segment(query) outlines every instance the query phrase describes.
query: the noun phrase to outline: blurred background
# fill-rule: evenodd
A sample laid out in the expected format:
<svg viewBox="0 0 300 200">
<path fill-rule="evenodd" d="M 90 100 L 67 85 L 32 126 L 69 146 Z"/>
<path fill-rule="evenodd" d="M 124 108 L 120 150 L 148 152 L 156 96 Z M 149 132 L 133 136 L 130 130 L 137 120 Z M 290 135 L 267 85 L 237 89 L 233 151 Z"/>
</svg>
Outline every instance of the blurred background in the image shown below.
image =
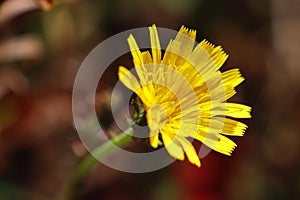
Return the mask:
<svg viewBox="0 0 300 200">
<path fill-rule="evenodd" d="M 212 152 L 201 161 L 203 166 L 199 169 L 186 162 L 177 161 L 166 168 L 154 172 L 142 174 L 128 174 L 111 169 L 99 163 L 90 172 L 81 184 L 78 199 L 90 200 L 107 199 L 147 199 L 151 200 L 208 199 L 300 199 L 300 169 L 299 165 L 300 141 L 300 120 L 298 104 L 300 100 L 300 11 L 300 0 L 237 0 L 219 1 L 197 0 L 156 0 L 150 1 L 140 0 L 3 0 L 0 3 L 0 199 L 9 200 L 42 200 L 53 199 L 63 191 L 76 165 L 87 153 L 80 141 L 73 125 L 71 102 L 73 82 L 82 61 L 93 48 L 108 37 L 128 29 L 149 26 L 155 23 L 157 26 L 177 30 L 183 25 L 197 30 L 198 43 L 205 38 L 214 44 L 221 45 L 230 56 L 222 71 L 238 66 L 246 80 L 237 88 L 238 94 L 231 100 L 253 106 L 252 119 L 243 121 L 250 126 L 243 138 L 231 138 L 239 145 L 231 157 Z M 117 69 L 119 64 L 114 63 L 107 72 L 97 96 L 97 108 L 99 119 L 108 127 L 113 126 L 108 104 L 111 89 L 117 80 Z M 131 66 L 131 59 L 128 55 L 120 58 L 119 62 L 126 66 Z M 194 143 L 199 148 L 201 143 Z"/>
</svg>

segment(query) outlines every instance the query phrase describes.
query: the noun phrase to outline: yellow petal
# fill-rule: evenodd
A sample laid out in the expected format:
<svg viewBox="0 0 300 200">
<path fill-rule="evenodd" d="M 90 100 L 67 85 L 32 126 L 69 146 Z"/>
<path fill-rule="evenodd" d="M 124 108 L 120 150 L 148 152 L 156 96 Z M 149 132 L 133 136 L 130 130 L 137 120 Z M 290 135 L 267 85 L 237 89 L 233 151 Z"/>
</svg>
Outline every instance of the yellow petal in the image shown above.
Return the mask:
<svg viewBox="0 0 300 200">
<path fill-rule="evenodd" d="M 230 85 L 231 87 L 235 87 L 240 84 L 240 83 L 244 81 L 244 78 L 242 77 L 240 72 L 239 69 L 235 68 L 236 69 L 232 69 L 224 72 L 223 71 L 222 76 L 223 83 L 226 87 L 226 85 Z"/>
<path fill-rule="evenodd" d="M 196 36 L 196 30 L 192 30 L 182 26 L 179 31 L 175 39 L 179 44 L 180 42 L 180 52 L 173 52 L 180 56 L 178 57 L 176 64 L 178 66 L 183 65 L 186 61 L 186 60 L 191 53 L 194 47 Z"/>
<path fill-rule="evenodd" d="M 220 45 L 216 47 L 207 41 L 205 40 L 203 40 L 199 45 L 211 56 L 215 64 L 217 70 L 223 65 L 226 60 L 227 60 L 228 56 L 223 50 Z"/>
<path fill-rule="evenodd" d="M 145 70 L 143 66 L 143 57 L 141 51 L 140 51 L 138 46 L 133 36 L 133 35 L 130 34 L 129 39 L 128 37 L 128 42 L 131 52 L 133 59 L 134 65 L 137 73 L 140 79 L 141 84 L 143 85 L 147 83 L 145 75 Z"/>
<path fill-rule="evenodd" d="M 186 35 L 192 39 L 195 40 L 196 38 L 196 30 L 189 29 L 184 26 L 181 26 L 180 30 L 179 31 L 180 34 L 182 34 Z M 181 41 L 181 38 L 179 38 L 183 36 L 181 35 L 177 35 L 176 39 L 180 41 Z"/>
<path fill-rule="evenodd" d="M 166 50 L 162 63 L 165 65 L 171 65 L 178 66 L 183 65 L 186 61 L 187 58 L 191 53 L 194 46 L 196 35 L 196 31 L 194 30 L 190 30 L 182 26 L 177 35 L 173 41 L 171 40 Z"/>
<path fill-rule="evenodd" d="M 205 132 L 199 132 L 199 134 L 194 138 L 200 141 L 207 146 L 212 149 L 218 152 L 222 153 L 226 155 L 231 155 L 232 152 L 236 146 L 236 144 L 231 140 L 224 136 L 215 134 L 208 134 Z"/>
<path fill-rule="evenodd" d="M 143 62 L 143 63 L 147 66 L 146 64 L 151 64 L 153 63 L 151 56 L 149 52 L 150 51 L 148 51 L 142 52 L 142 56 L 141 54 Z M 146 67 L 146 69 L 148 68 Z M 152 65 L 149 65 L 150 66 Z"/>
<path fill-rule="evenodd" d="M 251 107 L 244 105 L 236 103 L 225 103 L 226 109 L 226 116 L 237 118 L 251 118 L 250 111 L 251 113 Z"/>
<path fill-rule="evenodd" d="M 204 132 L 212 134 L 217 134 L 221 133 L 225 135 L 238 136 L 243 136 L 244 132 L 247 127 L 248 126 L 240 122 L 230 119 L 222 117 L 213 117 L 212 119 L 204 118 L 203 117 L 200 119 L 199 128 L 198 130 Z M 205 134 L 202 135 L 205 136 Z"/>
<path fill-rule="evenodd" d="M 237 93 L 234 88 L 230 87 L 225 87 L 226 96 L 226 100 L 227 100 L 233 96 Z"/>
<path fill-rule="evenodd" d="M 163 132 L 161 134 L 164 145 L 166 148 L 169 154 L 175 158 L 180 160 L 184 160 L 184 151 L 183 151 L 181 146 L 177 143 L 174 137 L 171 140 L 171 137 L 167 134 Z"/>
<path fill-rule="evenodd" d="M 160 43 L 157 30 L 156 27 L 156 25 L 151 25 L 153 26 L 149 27 L 150 35 L 151 46 L 152 52 L 153 62 L 156 63 L 160 63 L 161 61 L 161 50 Z"/>
<path fill-rule="evenodd" d="M 133 57 L 135 66 L 139 66 L 143 64 L 142 58 L 141 55 L 141 51 L 140 51 L 138 46 L 132 34 L 130 34 L 127 40 L 131 51 L 132 57 Z"/>
<path fill-rule="evenodd" d="M 208 90 L 207 89 L 207 93 L 203 92 L 205 94 L 200 98 L 199 99 L 199 103 L 204 103 L 212 100 L 213 98 L 213 101 L 222 102 L 227 100 L 236 94 L 236 91 L 232 85 L 219 84 L 218 86 L 212 89 Z"/>
<path fill-rule="evenodd" d="M 247 127 L 247 125 L 241 122 L 238 122 L 238 121 L 226 118 L 219 118 L 215 117 L 214 120 L 218 120 L 222 122 L 223 123 L 222 134 L 226 135 L 237 136 L 243 136 L 245 131 Z"/>
<path fill-rule="evenodd" d="M 186 138 L 178 136 L 177 138 L 182 146 L 182 147 L 186 154 L 188 159 L 191 163 L 196 165 L 196 166 L 200 167 L 201 163 L 200 165 L 200 160 L 196 152 L 194 147 L 193 146 Z"/>
<path fill-rule="evenodd" d="M 151 129 L 150 134 L 150 143 L 153 148 L 157 148 L 158 146 L 159 133 L 156 131 L 152 131 Z"/>
<path fill-rule="evenodd" d="M 170 66 L 176 66 L 175 64 L 177 59 L 180 52 L 180 43 L 177 41 L 170 40 L 169 44 L 166 49 L 162 62 L 163 65 Z"/>
<path fill-rule="evenodd" d="M 213 106 L 205 108 L 211 109 L 211 112 L 212 116 L 226 116 L 236 118 L 251 118 L 250 111 L 251 113 L 251 107 L 242 104 L 234 103 L 229 103 L 225 102 L 227 103 L 215 103 Z M 202 108 L 202 111 L 206 109 L 204 108 Z"/>
<path fill-rule="evenodd" d="M 118 71 L 118 75 L 121 82 L 128 88 L 134 92 L 136 92 L 138 88 L 140 88 L 141 87 L 137 80 L 128 69 L 122 66 L 120 66 Z"/>
</svg>

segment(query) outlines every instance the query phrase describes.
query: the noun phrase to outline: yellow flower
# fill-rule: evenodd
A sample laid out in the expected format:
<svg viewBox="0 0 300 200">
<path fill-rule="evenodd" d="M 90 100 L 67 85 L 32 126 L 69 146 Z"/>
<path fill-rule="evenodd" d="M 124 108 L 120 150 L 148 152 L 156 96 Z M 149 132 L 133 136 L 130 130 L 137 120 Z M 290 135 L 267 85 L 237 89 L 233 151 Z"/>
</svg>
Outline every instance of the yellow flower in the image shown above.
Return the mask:
<svg viewBox="0 0 300 200">
<path fill-rule="evenodd" d="M 244 79 L 237 68 L 221 73 L 219 69 L 227 59 L 228 55 L 224 52 L 220 46 L 216 47 L 205 40 L 200 43 L 194 48 L 196 34 L 196 30 L 190 30 L 182 26 L 174 40 L 171 40 L 163 56 L 162 55 L 158 33 L 155 25 L 149 26 L 152 56 L 149 51 L 141 52 L 133 36 L 129 36 L 128 41 L 133 59 L 138 79 L 125 67 L 120 66 L 118 74 L 123 84 L 137 94 L 143 103 L 146 113 L 146 118 L 150 131 L 149 135 L 150 143 L 153 148 L 157 148 L 159 143 L 159 138 L 161 138 L 166 149 L 170 155 L 180 160 L 184 160 L 185 154 L 189 161 L 199 167 L 200 165 L 200 160 L 194 148 L 188 139 L 195 139 L 200 141 L 207 146 L 214 150 L 229 156 L 237 144 L 223 135 L 236 136 L 242 136 L 248 126 L 231 118 L 251 118 L 250 114 L 251 108 L 241 104 L 225 102 L 236 93 L 235 87 L 241 83 Z"/>
</svg>

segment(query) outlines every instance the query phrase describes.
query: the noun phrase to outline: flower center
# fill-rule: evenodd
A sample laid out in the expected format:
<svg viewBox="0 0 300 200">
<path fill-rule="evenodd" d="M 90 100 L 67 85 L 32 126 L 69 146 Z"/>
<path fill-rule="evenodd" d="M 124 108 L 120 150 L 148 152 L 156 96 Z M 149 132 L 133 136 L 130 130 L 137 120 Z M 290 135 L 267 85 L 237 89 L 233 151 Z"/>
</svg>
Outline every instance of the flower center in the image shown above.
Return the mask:
<svg viewBox="0 0 300 200">
<path fill-rule="evenodd" d="M 171 112 L 175 111 L 174 110 L 174 103 L 172 102 L 167 102 L 160 104 L 156 104 L 150 107 L 150 108 L 147 113 L 147 119 L 149 127 L 153 132 L 159 132 L 164 125 L 167 120 L 168 116 L 170 116 Z"/>
</svg>

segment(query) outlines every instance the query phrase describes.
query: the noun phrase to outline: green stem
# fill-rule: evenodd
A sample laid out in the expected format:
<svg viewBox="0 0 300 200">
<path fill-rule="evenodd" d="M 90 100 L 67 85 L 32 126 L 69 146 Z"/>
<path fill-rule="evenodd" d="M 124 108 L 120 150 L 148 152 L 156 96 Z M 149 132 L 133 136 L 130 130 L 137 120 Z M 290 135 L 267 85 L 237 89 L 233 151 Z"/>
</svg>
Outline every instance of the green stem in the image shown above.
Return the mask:
<svg viewBox="0 0 300 200">
<path fill-rule="evenodd" d="M 76 199 L 76 193 L 78 190 L 78 185 L 79 187 L 81 181 L 87 174 L 94 165 L 98 162 L 97 158 L 101 158 L 111 153 L 116 149 L 115 145 L 122 147 L 129 143 L 131 140 L 132 142 L 133 128 L 129 128 L 122 133 L 116 136 L 111 140 L 106 142 L 100 146 L 95 149 L 92 153 L 93 154 L 88 154 L 79 164 L 70 180 L 70 185 L 69 183 L 68 187 L 64 193 L 58 198 L 61 200 L 71 200 Z"/>
</svg>

